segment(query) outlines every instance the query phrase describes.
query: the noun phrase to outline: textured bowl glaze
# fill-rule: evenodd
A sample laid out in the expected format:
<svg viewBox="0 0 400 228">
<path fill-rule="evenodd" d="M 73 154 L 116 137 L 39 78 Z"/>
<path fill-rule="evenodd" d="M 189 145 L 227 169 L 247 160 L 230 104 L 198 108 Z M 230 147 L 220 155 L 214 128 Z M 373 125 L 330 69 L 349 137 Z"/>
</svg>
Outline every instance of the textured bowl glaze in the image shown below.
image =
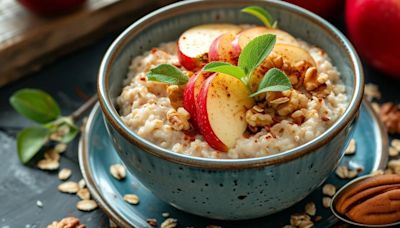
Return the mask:
<svg viewBox="0 0 400 228">
<path fill-rule="evenodd" d="M 331 171 L 335 168 L 343 154 L 343 149 L 350 138 L 362 99 L 364 80 L 360 62 L 352 46 L 338 30 L 316 15 L 297 7 L 281 1 L 225 1 L 186 1 L 170 5 L 160 9 L 135 22 L 120 35 L 107 51 L 100 68 L 98 82 L 99 99 L 109 134 L 123 162 L 147 188 L 163 200 L 178 208 L 195 214 L 212 218 L 233 220 L 254 218 L 274 213 L 291 206 L 302 199 L 323 182 Z M 350 100 L 347 110 L 327 131 L 315 139 L 301 146 L 285 152 L 260 158 L 238 159 L 207 159 L 178 154 L 153 144 L 141 138 L 124 124 L 115 107 L 115 100 L 122 90 L 122 81 L 126 77 L 131 58 L 164 42 L 176 40 L 182 32 L 191 27 L 199 24 L 221 22 L 258 24 L 259 22 L 251 16 L 240 13 L 240 9 L 249 5 L 259 5 L 267 8 L 278 21 L 281 28 L 306 41 L 322 48 L 327 52 L 341 74 Z"/>
</svg>

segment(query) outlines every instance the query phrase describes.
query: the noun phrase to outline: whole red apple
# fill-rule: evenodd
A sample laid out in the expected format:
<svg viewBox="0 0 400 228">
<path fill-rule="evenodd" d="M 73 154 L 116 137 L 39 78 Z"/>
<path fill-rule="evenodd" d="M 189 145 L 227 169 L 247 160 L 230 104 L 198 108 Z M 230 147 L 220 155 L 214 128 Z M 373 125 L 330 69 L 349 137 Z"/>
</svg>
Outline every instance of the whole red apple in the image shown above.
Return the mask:
<svg viewBox="0 0 400 228">
<path fill-rule="evenodd" d="M 344 4 L 344 0 L 284 0 L 286 1 L 296 5 L 300 6 L 317 14 L 325 18 L 330 18 L 340 14 Z"/>
<path fill-rule="evenodd" d="M 61 13 L 64 13 L 69 12 L 78 8 L 87 0 L 18 0 L 24 7 L 33 12 L 39 15 L 48 16 L 57 15 Z"/>
<path fill-rule="evenodd" d="M 391 75 L 400 77 L 400 0 L 347 0 L 346 5 L 346 22 L 348 33 L 357 50 L 368 63 L 380 70 Z"/>
</svg>

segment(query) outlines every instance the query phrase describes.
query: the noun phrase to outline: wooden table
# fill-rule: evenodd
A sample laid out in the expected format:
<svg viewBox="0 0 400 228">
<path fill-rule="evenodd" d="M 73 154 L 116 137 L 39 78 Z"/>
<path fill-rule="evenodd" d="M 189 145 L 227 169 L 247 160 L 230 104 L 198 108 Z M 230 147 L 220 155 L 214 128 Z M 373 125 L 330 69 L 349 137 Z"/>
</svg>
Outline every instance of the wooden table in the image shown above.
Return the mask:
<svg viewBox="0 0 400 228">
<path fill-rule="evenodd" d="M 17 131 L 24 127 L 33 124 L 19 115 L 11 108 L 8 102 L 8 98 L 15 90 L 28 87 L 42 89 L 52 94 L 61 105 L 64 114 L 68 114 L 81 105 L 86 95 L 94 94 L 96 90 L 96 80 L 97 72 L 102 56 L 117 34 L 107 36 L 96 43 L 80 51 L 65 57 L 22 80 L 6 86 L 0 90 L 0 162 L 0 227 L 44 227 L 51 222 L 71 215 L 78 217 L 89 227 L 108 227 L 108 218 L 98 209 L 92 212 L 80 212 L 74 207 L 78 199 L 75 195 L 64 194 L 57 191 L 57 186 L 60 182 L 57 177 L 57 172 L 47 172 L 39 170 L 33 166 L 24 166 L 19 163 L 16 153 L 15 138 Z M 399 88 L 400 82 L 386 76 L 365 66 L 366 81 L 378 84 L 383 95 L 383 101 L 391 101 L 400 102 Z M 81 179 L 77 156 L 77 139 L 69 145 L 67 153 L 61 157 L 61 167 L 67 167 L 73 170 L 72 180 L 77 181 Z M 37 200 L 43 201 L 43 208 L 39 208 L 36 204 Z"/>
</svg>

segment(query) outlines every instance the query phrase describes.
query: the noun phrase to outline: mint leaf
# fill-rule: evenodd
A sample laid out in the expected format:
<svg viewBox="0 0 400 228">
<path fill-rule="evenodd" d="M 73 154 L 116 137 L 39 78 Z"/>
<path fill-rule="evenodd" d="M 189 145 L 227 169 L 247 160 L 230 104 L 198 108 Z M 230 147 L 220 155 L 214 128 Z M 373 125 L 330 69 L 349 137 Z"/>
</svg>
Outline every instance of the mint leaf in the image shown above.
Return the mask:
<svg viewBox="0 0 400 228">
<path fill-rule="evenodd" d="M 170 64 L 161 64 L 156 67 L 151 69 L 146 75 L 149 80 L 154 81 L 162 82 L 175 85 L 182 85 L 187 83 L 189 78 L 179 69 L 176 67 Z"/>
<path fill-rule="evenodd" d="M 79 128 L 75 125 L 71 117 L 62 117 L 58 119 L 43 126 L 50 130 L 52 136 L 51 139 L 59 142 L 66 143 L 72 141 L 79 132 Z"/>
<path fill-rule="evenodd" d="M 246 76 L 246 75 L 243 70 L 239 67 L 228 63 L 222 62 L 211 62 L 204 66 L 203 71 L 212 72 L 217 72 L 227 74 L 235 77 L 239 79 L 240 79 Z"/>
<path fill-rule="evenodd" d="M 292 87 L 291 83 L 289 79 L 284 72 L 276 68 L 271 68 L 264 76 L 262 80 L 259 85 L 257 92 L 254 93 L 249 96 L 253 97 L 262 93 L 274 91 L 285 91 L 291 89 Z"/>
<path fill-rule="evenodd" d="M 39 123 L 43 124 L 55 120 L 60 114 L 60 109 L 58 105 L 55 101 L 50 95 L 43 91 L 35 89 L 21 89 L 13 94 L 10 98 L 10 103 L 15 110 L 19 113 L 27 118 Z"/>
<path fill-rule="evenodd" d="M 17 148 L 18 156 L 21 162 L 25 164 L 26 163 L 35 155 L 37 154 L 45 143 L 47 143 L 50 133 L 50 132 L 47 128 L 39 127 L 29 127 L 31 128 L 26 128 L 19 132 L 17 136 Z"/>
<path fill-rule="evenodd" d="M 273 28 L 273 24 L 277 23 L 276 22 L 276 21 L 274 22 L 272 17 L 268 11 L 261 7 L 257 6 L 250 6 L 241 10 L 241 12 L 247 13 L 256 17 L 263 22 L 265 26 L 269 28 Z"/>
<path fill-rule="evenodd" d="M 252 72 L 265 60 L 272 50 L 275 44 L 276 40 L 276 36 L 271 34 L 262 35 L 255 38 L 246 45 L 242 51 L 239 57 L 238 66 L 243 69 L 247 76 L 251 76 Z"/>
</svg>

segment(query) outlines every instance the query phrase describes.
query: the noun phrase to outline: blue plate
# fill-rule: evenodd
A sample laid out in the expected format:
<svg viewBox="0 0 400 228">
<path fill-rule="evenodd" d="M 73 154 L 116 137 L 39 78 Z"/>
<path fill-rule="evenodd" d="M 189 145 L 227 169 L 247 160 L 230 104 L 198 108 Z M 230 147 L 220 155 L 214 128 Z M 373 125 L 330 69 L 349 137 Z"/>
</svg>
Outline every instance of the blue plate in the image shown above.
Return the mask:
<svg viewBox="0 0 400 228">
<path fill-rule="evenodd" d="M 81 169 L 87 185 L 93 196 L 98 202 L 103 211 L 120 227 L 150 227 L 145 220 L 149 218 L 156 218 L 159 225 L 164 219 L 161 213 L 168 212 L 172 218 L 178 218 L 179 227 L 205 227 L 210 224 L 225 227 L 281 227 L 289 223 L 291 214 L 304 211 L 304 207 L 307 202 L 315 202 L 317 209 L 317 214 L 323 218 L 315 223 L 316 227 L 327 227 L 339 222 L 329 210 L 322 207 L 322 193 L 320 187 L 303 200 L 294 206 L 276 214 L 257 219 L 232 222 L 213 220 L 193 215 L 179 210 L 160 200 L 141 184 L 133 174 L 128 172 L 126 178 L 122 181 L 118 181 L 111 176 L 109 170 L 110 165 L 121 162 L 117 153 L 114 149 L 106 130 L 99 105 L 97 105 L 92 111 L 81 139 L 79 149 L 79 160 Z M 364 101 L 360 111 L 360 117 L 355 130 L 354 137 L 357 142 L 357 151 L 355 155 L 345 156 L 340 163 L 355 168 L 362 168 L 363 170 L 360 175 L 367 174 L 374 170 L 385 168 L 387 161 L 387 149 L 388 145 L 387 135 L 368 103 Z M 123 195 L 131 193 L 140 196 L 140 204 L 135 206 L 127 203 L 123 200 Z M 346 181 L 339 178 L 333 173 L 326 181 L 339 187 L 344 185 Z"/>
</svg>

